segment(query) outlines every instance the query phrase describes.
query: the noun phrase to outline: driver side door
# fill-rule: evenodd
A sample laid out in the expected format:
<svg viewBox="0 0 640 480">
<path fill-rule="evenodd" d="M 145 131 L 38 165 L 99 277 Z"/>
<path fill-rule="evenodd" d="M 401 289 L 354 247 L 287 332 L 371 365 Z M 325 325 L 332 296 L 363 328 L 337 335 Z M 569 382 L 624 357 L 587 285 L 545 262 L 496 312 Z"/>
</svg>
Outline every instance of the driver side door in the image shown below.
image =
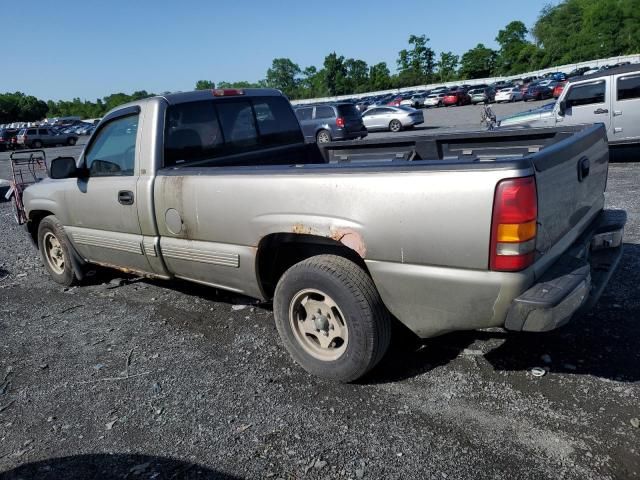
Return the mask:
<svg viewBox="0 0 640 480">
<path fill-rule="evenodd" d="M 139 117 L 139 110 L 124 109 L 122 115 L 116 116 L 104 123 L 92 138 L 81 158 L 81 163 L 89 173 L 86 177 L 77 179 L 76 184 L 65 193 L 70 222 L 64 229 L 70 236 L 74 245 L 82 257 L 94 263 L 121 267 L 144 272 L 152 271 L 144 253 L 141 230 L 138 218 L 136 191 L 139 174 L 136 159 L 140 134 L 138 127 Z"/>
</svg>

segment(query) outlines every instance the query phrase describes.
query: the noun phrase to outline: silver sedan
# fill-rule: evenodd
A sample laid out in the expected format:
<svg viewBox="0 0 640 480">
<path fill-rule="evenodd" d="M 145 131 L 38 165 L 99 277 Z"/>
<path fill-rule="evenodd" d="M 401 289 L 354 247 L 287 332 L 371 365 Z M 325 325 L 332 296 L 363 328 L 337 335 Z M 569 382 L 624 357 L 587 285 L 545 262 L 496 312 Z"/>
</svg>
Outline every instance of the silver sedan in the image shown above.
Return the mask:
<svg viewBox="0 0 640 480">
<path fill-rule="evenodd" d="M 371 108 L 364 112 L 362 116 L 364 124 L 368 130 L 388 130 L 392 132 L 398 132 L 405 128 L 409 128 L 419 124 L 424 123 L 424 116 L 422 111 L 409 107 L 402 106 L 398 107 L 384 106 L 380 106 Z"/>
</svg>

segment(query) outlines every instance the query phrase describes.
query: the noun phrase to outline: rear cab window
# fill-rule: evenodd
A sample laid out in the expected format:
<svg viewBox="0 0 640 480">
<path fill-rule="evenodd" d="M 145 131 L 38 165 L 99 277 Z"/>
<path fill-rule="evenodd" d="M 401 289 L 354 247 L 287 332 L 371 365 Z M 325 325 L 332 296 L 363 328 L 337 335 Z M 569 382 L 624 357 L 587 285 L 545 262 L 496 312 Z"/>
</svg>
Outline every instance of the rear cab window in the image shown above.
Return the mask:
<svg viewBox="0 0 640 480">
<path fill-rule="evenodd" d="M 305 143 L 297 120 L 287 100 L 282 97 L 244 97 L 239 99 L 210 100 L 184 103 L 168 106 L 165 127 L 164 166 L 187 165 L 194 162 L 205 161 L 213 161 L 213 165 L 219 160 L 220 165 L 225 157 L 244 153 L 254 152 L 263 148 Z"/>
</svg>

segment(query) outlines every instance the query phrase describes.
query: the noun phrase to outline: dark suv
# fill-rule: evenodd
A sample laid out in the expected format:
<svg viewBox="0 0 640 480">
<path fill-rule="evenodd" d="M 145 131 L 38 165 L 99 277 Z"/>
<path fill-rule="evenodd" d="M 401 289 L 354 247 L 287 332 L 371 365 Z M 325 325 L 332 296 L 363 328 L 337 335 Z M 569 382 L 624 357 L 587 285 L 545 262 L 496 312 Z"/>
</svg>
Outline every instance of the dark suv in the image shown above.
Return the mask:
<svg viewBox="0 0 640 480">
<path fill-rule="evenodd" d="M 334 103 L 336 104 L 310 105 L 294 107 L 304 135 L 307 142 L 313 142 L 324 143 L 336 140 L 347 140 L 359 138 L 367 136 L 368 132 L 363 122 L 362 117 L 356 106 L 350 103 Z"/>
<path fill-rule="evenodd" d="M 17 136 L 17 146 L 25 148 L 42 148 L 47 146 L 66 145 L 72 146 L 76 144 L 79 136 L 72 134 L 64 134 L 52 128 L 44 127 L 32 127 L 20 130 Z"/>
<path fill-rule="evenodd" d="M 14 139 L 18 133 L 18 129 L 0 129 L 0 152 L 8 149 L 12 149 L 14 144 Z"/>
</svg>

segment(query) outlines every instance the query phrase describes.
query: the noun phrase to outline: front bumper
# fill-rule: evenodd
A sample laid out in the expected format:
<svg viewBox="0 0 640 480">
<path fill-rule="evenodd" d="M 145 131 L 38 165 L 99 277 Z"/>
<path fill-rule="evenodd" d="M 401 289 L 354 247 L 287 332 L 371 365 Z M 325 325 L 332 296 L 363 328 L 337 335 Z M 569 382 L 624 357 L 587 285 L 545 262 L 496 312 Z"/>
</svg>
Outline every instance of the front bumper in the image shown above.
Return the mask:
<svg viewBox="0 0 640 480">
<path fill-rule="evenodd" d="M 596 303 L 618 264 L 623 252 L 623 233 L 626 220 L 626 212 L 619 210 L 604 210 L 579 238 L 553 265 L 536 283 L 513 301 L 508 311 L 504 328 L 519 331 L 540 332 L 552 330 L 566 324 L 579 311 L 585 311 Z"/>
</svg>

